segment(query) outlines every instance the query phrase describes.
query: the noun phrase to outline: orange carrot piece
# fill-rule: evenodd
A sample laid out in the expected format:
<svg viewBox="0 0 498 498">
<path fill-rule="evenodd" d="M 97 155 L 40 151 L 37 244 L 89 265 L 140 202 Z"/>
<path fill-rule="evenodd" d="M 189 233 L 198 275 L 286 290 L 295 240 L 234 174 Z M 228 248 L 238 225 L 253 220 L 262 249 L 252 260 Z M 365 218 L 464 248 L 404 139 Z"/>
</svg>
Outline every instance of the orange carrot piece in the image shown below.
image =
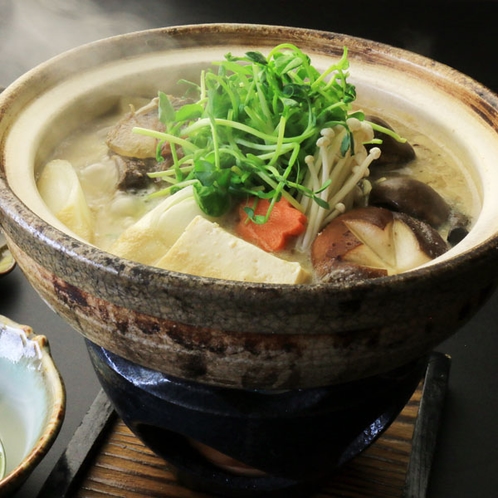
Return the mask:
<svg viewBox="0 0 498 498">
<path fill-rule="evenodd" d="M 254 208 L 254 198 L 240 204 L 239 209 L 239 215 L 240 219 L 236 226 L 236 233 L 245 240 L 254 244 L 269 252 L 274 252 L 286 249 L 292 237 L 299 235 L 305 230 L 307 220 L 306 215 L 301 212 L 290 204 L 286 199 L 281 198 L 274 206 L 266 223 L 262 224 L 257 224 L 249 219 L 247 213 L 243 210 L 246 206 Z M 265 215 L 270 205 L 270 201 L 265 199 L 258 199 L 255 211 L 255 215 Z"/>
</svg>

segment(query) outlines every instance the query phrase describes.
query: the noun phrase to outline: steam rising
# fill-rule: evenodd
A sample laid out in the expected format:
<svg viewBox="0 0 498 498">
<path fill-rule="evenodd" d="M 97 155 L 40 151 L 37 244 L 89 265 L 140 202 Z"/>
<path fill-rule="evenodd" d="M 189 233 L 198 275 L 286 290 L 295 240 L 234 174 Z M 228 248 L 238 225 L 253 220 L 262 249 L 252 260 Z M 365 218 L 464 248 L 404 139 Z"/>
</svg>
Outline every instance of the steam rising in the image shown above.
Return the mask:
<svg viewBox="0 0 498 498">
<path fill-rule="evenodd" d="M 91 0 L 0 0 L 0 65 L 2 72 L 1 86 L 6 86 L 29 69 L 57 54 L 82 44 L 106 37 L 149 28 L 151 23 L 142 16 L 140 2 L 133 4 L 129 2 L 101 2 L 100 5 Z"/>
</svg>

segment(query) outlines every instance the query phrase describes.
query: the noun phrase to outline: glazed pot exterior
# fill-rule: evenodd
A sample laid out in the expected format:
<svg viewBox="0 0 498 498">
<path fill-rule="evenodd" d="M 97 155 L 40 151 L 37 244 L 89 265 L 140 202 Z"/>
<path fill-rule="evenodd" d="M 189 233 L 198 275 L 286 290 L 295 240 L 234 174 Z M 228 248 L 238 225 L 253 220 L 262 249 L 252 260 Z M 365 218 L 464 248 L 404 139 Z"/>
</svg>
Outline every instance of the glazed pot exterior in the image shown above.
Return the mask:
<svg viewBox="0 0 498 498">
<path fill-rule="evenodd" d="M 498 175 L 491 166 L 498 150 L 495 118 L 498 113 L 498 101 L 491 92 L 457 72 L 419 56 L 371 42 L 342 35 L 281 27 L 230 25 L 208 25 L 162 29 L 122 36 L 75 50 L 39 68 L 6 93 L 0 102 L 0 135 L 0 220 L 16 262 L 45 301 L 90 341 L 130 361 L 178 378 L 216 386 L 250 389 L 277 389 L 310 388 L 352 381 L 389 371 L 425 355 L 472 317 L 496 287 L 498 275 L 498 243 L 493 218 L 498 206 L 491 191 Z M 466 136 L 471 126 L 483 147 L 468 146 L 463 140 L 457 141 L 482 199 L 482 213 L 459 251 L 451 251 L 439 262 L 400 275 L 356 282 L 289 286 L 231 282 L 174 273 L 121 259 L 76 239 L 53 220 L 37 211 L 43 208 L 33 191 L 35 164 L 43 160 L 64 133 L 58 128 L 34 124 L 29 159 L 32 163 L 26 189 L 32 188 L 33 195 L 24 193 L 22 181 L 16 178 L 13 153 L 9 148 L 9 138 L 22 130 L 22 118 L 16 118 L 16 110 L 35 109 L 60 85 L 65 108 L 47 112 L 47 122 L 60 125 L 66 117 L 68 130 L 77 126 L 67 117 L 91 115 L 94 109 L 127 86 L 143 89 L 139 70 L 131 71 L 135 62 L 157 72 L 162 58 L 174 57 L 186 67 L 196 68 L 216 51 L 222 53 L 262 46 L 270 47 L 286 40 L 323 59 L 340 56 L 344 45 L 349 46 L 351 62 L 359 68 L 358 86 L 382 106 L 393 99 L 406 114 L 408 89 L 399 84 L 412 80 L 419 117 L 425 124 L 433 121 L 428 102 L 434 104 L 435 95 L 425 95 L 430 86 L 441 99 L 439 113 L 449 112 L 444 125 L 434 125 L 445 136 Z M 76 98 L 64 97 L 64 88 L 86 88 L 94 67 L 99 67 L 101 93 L 94 98 L 84 89 Z M 154 95 L 156 84 L 147 82 L 145 89 Z M 451 120 L 456 108 L 464 120 Z M 381 82 L 385 70 L 393 81 Z M 116 64 L 126 66 L 113 77 Z M 405 93 L 397 99 L 395 88 Z M 201 63 L 196 58 L 204 49 Z M 87 62 L 90 54 L 98 61 Z"/>
<path fill-rule="evenodd" d="M 183 281 L 170 280 L 162 271 L 122 262 L 119 258 L 103 255 L 101 260 L 72 257 L 66 250 L 66 244 L 59 248 L 39 244 L 37 229 L 32 235 L 28 226 L 24 232 L 16 223 L 12 228 L 18 231 L 11 246 L 14 256 L 33 286 L 47 303 L 89 340 L 134 362 L 182 379 L 222 386 L 251 389 L 258 388 L 273 389 L 306 388 L 345 382 L 391 370 L 424 355 L 465 323 L 481 306 L 496 286 L 496 275 L 489 270 L 497 265 L 492 253 L 486 252 L 478 262 L 456 269 L 450 265 L 435 281 L 429 270 L 422 276 L 406 275 L 394 280 L 387 278 L 347 288 L 332 286 L 316 286 L 304 294 L 294 287 L 270 288 L 263 285 L 245 285 L 242 292 L 235 292 L 232 284 L 183 277 Z M 27 248 L 38 247 L 36 260 L 17 245 L 24 237 Z"/>
</svg>

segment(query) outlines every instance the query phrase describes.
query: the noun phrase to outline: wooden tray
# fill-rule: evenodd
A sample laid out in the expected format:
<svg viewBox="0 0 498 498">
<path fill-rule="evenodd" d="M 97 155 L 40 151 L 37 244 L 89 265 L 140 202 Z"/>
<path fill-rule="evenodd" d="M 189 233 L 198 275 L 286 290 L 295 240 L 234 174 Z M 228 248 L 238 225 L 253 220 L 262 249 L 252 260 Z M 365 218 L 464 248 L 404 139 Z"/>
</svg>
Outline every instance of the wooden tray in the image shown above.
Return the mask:
<svg viewBox="0 0 498 498">
<path fill-rule="evenodd" d="M 147 448 L 125 425 L 116 415 L 102 391 L 96 399 L 65 452 L 48 478 L 37 498 L 141 498 L 145 497 L 166 498 L 204 498 L 212 496 L 187 489 L 176 480 L 173 468 Z M 342 468 L 313 498 L 420 498 L 426 495 L 429 476 L 449 373 L 450 359 L 443 354 L 435 353 L 431 356 L 425 377 L 397 419 L 374 444 Z"/>
</svg>

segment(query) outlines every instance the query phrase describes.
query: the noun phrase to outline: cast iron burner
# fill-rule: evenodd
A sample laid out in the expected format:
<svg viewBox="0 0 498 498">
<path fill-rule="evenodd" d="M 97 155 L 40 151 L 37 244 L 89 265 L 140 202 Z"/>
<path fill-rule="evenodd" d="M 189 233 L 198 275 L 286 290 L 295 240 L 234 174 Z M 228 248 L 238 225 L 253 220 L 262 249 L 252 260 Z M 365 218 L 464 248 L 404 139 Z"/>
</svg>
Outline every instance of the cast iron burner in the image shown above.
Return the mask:
<svg viewBox="0 0 498 498">
<path fill-rule="evenodd" d="M 301 496 L 310 492 L 343 464 L 368 447 L 395 419 L 412 395 L 425 372 L 428 358 L 423 358 L 388 373 L 349 383 L 325 387 L 277 392 L 223 388 L 183 381 L 127 361 L 87 341 L 90 356 L 102 386 L 121 418 L 147 446 L 177 469 L 179 480 L 191 488 L 230 497 Z M 190 438 L 265 473 L 258 476 L 235 475 L 211 463 L 189 443 Z"/>
</svg>

